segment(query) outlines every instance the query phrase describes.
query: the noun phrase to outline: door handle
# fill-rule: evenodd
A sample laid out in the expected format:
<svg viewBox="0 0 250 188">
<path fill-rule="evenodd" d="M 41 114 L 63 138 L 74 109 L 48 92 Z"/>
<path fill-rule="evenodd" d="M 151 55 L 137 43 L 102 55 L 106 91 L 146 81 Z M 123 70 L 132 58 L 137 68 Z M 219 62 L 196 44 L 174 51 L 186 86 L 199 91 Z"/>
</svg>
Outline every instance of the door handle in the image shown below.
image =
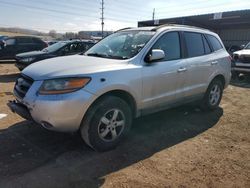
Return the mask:
<svg viewBox="0 0 250 188">
<path fill-rule="evenodd" d="M 212 60 L 211 65 L 215 65 L 218 64 L 218 61 L 213 61 Z"/>
<path fill-rule="evenodd" d="M 178 72 L 178 73 L 187 71 L 187 69 L 182 67 L 177 70 Z"/>
</svg>

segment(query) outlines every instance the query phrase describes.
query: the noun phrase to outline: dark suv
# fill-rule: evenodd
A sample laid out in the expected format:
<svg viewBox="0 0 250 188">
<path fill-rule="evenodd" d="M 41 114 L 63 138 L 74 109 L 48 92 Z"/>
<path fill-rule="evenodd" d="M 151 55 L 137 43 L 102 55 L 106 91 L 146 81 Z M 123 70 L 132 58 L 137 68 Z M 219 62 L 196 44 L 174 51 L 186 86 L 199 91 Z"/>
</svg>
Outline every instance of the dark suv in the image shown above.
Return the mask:
<svg viewBox="0 0 250 188">
<path fill-rule="evenodd" d="M 17 36 L 13 37 L 7 37 L 9 38 L 5 39 L 4 44 L 0 49 L 0 60 L 10 59 L 14 59 L 16 54 L 25 52 L 37 50 L 41 50 L 48 46 L 47 45 L 47 44 L 39 38 L 27 36 Z"/>
<path fill-rule="evenodd" d="M 61 41 L 51 45 L 48 47 L 40 51 L 34 51 L 18 54 L 17 54 L 15 58 L 16 62 L 16 67 L 20 70 L 22 70 L 27 66 L 38 61 L 51 58 L 60 56 L 73 55 L 85 52 L 87 50 L 95 44 L 93 41 L 85 40 L 71 40 L 69 41 Z"/>
</svg>

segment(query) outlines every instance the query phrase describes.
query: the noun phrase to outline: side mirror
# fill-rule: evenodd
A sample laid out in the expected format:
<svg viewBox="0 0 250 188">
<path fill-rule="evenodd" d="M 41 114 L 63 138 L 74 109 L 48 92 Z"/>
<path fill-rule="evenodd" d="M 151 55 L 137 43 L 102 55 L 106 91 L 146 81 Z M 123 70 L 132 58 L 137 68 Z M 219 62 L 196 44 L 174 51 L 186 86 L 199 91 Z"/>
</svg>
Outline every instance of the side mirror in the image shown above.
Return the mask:
<svg viewBox="0 0 250 188">
<path fill-rule="evenodd" d="M 149 54 L 147 58 L 147 62 L 151 62 L 163 59 L 165 58 L 165 54 L 163 50 L 159 49 L 153 49 L 150 54 Z"/>
<path fill-rule="evenodd" d="M 0 49 L 4 49 L 5 47 L 5 43 L 2 41 L 0 41 Z"/>
</svg>

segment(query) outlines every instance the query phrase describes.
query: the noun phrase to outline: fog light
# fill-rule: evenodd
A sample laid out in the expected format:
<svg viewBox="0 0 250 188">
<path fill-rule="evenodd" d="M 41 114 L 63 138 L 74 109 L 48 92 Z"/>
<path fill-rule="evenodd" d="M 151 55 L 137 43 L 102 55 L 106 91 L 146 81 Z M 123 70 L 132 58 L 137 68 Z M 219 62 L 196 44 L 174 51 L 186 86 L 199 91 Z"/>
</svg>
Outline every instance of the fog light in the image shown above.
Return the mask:
<svg viewBox="0 0 250 188">
<path fill-rule="evenodd" d="M 41 124 L 44 128 L 49 129 L 54 128 L 52 127 L 54 126 L 49 123 L 45 121 L 42 121 Z"/>
</svg>

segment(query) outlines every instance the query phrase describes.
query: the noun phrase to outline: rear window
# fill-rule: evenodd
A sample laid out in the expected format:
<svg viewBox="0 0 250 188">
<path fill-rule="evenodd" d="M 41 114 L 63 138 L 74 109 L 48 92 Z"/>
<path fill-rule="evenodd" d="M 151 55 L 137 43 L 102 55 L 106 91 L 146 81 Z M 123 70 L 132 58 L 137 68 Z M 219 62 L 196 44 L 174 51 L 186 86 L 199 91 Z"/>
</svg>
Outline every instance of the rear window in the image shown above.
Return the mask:
<svg viewBox="0 0 250 188">
<path fill-rule="evenodd" d="M 211 35 L 206 35 L 214 51 L 216 51 L 222 49 L 223 47 L 219 40 L 215 37 Z"/>
<path fill-rule="evenodd" d="M 186 44 L 188 55 L 188 57 L 193 57 L 200 56 L 205 54 L 203 43 L 202 34 L 199 33 L 185 32 L 184 33 Z"/>
</svg>

